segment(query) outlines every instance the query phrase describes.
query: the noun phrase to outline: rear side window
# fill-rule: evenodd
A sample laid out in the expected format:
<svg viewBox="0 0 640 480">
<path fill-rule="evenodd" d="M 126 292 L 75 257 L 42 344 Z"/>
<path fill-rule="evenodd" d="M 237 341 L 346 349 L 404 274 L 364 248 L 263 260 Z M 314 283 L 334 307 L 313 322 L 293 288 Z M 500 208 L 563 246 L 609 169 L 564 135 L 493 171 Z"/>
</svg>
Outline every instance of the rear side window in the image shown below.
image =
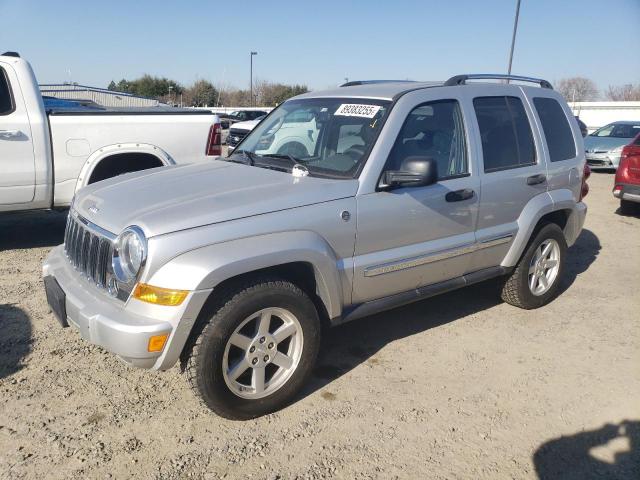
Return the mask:
<svg viewBox="0 0 640 480">
<path fill-rule="evenodd" d="M 551 162 L 559 161 L 576 158 L 576 151 L 573 135 L 565 113 L 560 105 L 556 100 L 549 98 L 535 97 L 533 102 L 541 122 L 546 140 Z"/>
<path fill-rule="evenodd" d="M 518 97 L 501 96 L 499 97 L 478 97 L 474 99 L 474 107 L 478 121 L 481 137 L 485 172 L 490 172 L 536 164 L 536 155 L 532 132 L 522 101 Z"/>
<path fill-rule="evenodd" d="M 0 66 L 0 115 L 6 115 L 12 113 L 14 109 L 13 104 L 11 91 L 9 83 L 8 78 L 4 69 Z"/>
</svg>

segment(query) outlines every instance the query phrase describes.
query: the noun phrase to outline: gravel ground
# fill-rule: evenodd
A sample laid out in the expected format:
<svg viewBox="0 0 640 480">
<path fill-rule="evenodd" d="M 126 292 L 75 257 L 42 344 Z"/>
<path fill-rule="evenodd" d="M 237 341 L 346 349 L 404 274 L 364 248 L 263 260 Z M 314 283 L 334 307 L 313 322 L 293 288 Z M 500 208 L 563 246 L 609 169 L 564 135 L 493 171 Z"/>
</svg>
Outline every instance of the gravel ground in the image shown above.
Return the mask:
<svg viewBox="0 0 640 480">
<path fill-rule="evenodd" d="M 313 381 L 296 403 L 282 411 L 251 422 L 230 422 L 214 416 L 197 402 L 177 368 L 161 373 L 132 369 L 101 349 L 83 342 L 72 329 L 61 329 L 47 306 L 40 276 L 41 263 L 50 248 L 62 241 L 65 218 L 61 213 L 34 213 L 0 217 L 0 478 L 157 478 L 350 479 L 435 478 L 495 479 L 500 478 L 640 478 L 640 362 L 639 321 L 640 217 L 621 216 L 611 195 L 612 175 L 595 173 L 590 180 L 589 212 L 583 233 L 570 252 L 564 293 L 550 305 L 535 311 L 519 310 L 497 300 L 495 283 L 489 282 L 348 324 L 330 331 Z"/>
</svg>

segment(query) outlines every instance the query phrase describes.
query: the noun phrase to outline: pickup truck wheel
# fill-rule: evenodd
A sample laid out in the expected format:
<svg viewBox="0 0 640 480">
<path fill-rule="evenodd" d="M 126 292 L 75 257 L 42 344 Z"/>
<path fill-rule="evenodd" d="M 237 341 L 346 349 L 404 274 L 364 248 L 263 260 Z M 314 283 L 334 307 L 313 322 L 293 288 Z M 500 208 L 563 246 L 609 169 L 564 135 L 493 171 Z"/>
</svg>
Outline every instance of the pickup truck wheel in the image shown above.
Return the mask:
<svg viewBox="0 0 640 480">
<path fill-rule="evenodd" d="M 567 246 L 563 232 L 557 224 L 547 224 L 539 229 L 525 251 L 515 269 L 506 280 L 502 290 L 501 296 L 504 301 L 512 305 L 525 309 L 531 309 L 538 308 L 550 302 L 559 292 L 560 280 L 563 276 Z"/>
<path fill-rule="evenodd" d="M 273 278 L 253 281 L 227 292 L 219 307 L 205 324 L 186 357 L 185 369 L 192 387 L 197 394 L 211 410 L 223 417 L 238 420 L 254 418 L 277 410 L 285 406 L 291 401 L 310 375 L 319 349 L 321 328 L 318 314 L 311 299 L 295 285 L 283 280 Z"/>
</svg>

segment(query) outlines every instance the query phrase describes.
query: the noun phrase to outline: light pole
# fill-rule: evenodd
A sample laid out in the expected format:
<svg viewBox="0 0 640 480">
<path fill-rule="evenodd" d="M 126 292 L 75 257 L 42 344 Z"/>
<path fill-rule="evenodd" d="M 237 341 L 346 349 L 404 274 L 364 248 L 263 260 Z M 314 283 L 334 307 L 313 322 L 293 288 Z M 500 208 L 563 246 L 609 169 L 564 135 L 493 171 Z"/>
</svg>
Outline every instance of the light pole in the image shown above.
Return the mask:
<svg viewBox="0 0 640 480">
<path fill-rule="evenodd" d="M 511 75 L 513 54 L 516 36 L 519 14 L 521 0 L 517 0 L 516 13 L 514 21 L 514 25 L 513 30 L 512 39 L 509 57 L 508 70 L 508 75 Z"/>
<path fill-rule="evenodd" d="M 253 79 L 252 68 L 253 56 L 258 54 L 257 53 L 259 52 L 251 51 L 250 54 L 250 101 L 253 105 Z"/>
</svg>

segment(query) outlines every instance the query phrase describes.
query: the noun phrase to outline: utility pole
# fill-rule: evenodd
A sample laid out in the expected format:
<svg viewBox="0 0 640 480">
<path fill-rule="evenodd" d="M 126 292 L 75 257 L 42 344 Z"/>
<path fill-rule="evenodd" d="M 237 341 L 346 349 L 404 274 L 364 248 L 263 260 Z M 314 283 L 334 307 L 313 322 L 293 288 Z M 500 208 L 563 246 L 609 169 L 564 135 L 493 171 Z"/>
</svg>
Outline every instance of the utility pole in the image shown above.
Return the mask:
<svg viewBox="0 0 640 480">
<path fill-rule="evenodd" d="M 258 54 L 257 53 L 259 52 L 251 51 L 250 54 L 250 102 L 252 107 L 253 105 L 253 77 L 252 68 L 253 56 Z"/>
<path fill-rule="evenodd" d="M 511 73 L 514 48 L 516 37 L 518 23 L 519 17 L 519 13 L 521 0 L 517 0 L 516 12 L 515 16 L 514 23 L 512 38 L 511 47 L 509 56 L 508 71 L 509 76 Z"/>
</svg>

